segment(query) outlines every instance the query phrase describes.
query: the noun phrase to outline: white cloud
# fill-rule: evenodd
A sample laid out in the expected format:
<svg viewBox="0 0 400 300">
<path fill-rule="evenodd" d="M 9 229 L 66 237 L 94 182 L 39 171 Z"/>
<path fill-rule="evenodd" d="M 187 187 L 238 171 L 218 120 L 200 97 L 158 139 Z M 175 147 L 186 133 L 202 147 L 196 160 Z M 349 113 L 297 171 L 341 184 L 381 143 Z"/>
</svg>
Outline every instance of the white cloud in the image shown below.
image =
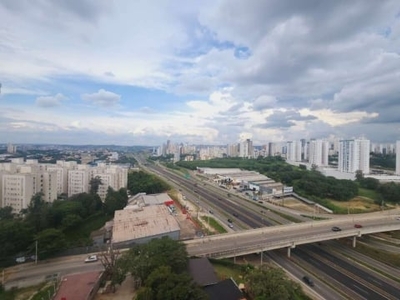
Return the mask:
<svg viewBox="0 0 400 300">
<path fill-rule="evenodd" d="M 100 91 L 90 94 L 82 94 L 81 97 L 84 101 L 90 102 L 94 104 L 99 106 L 106 107 L 114 106 L 120 101 L 121 97 L 121 95 L 102 89 L 98 90 Z"/>
<path fill-rule="evenodd" d="M 320 5 L 313 5 L 314 1 L 255 0 L 248 2 L 233 0 L 202 1 L 198 3 L 181 1 L 172 3 L 167 2 L 86 0 L 70 1 L 57 5 L 49 1 L 0 1 L 0 62 L 0 78 L 4 81 L 1 102 L 1 127 L 21 131 L 56 131 L 76 133 L 83 141 L 88 133 L 155 139 L 159 143 L 166 137 L 226 144 L 246 135 L 260 143 L 274 139 L 286 139 L 292 136 L 332 134 L 371 133 L 371 138 L 389 139 L 399 133 L 400 123 L 396 113 L 399 109 L 400 20 L 396 15 L 400 10 L 399 1 L 391 0 L 366 4 L 364 0 L 344 1 L 327 1 Z M 381 134 L 370 128 L 386 122 L 392 124 Z M 36 106 L 53 107 L 51 116 Z M 93 109 L 92 104 L 104 108 L 113 106 L 113 110 Z M 11 105 L 25 110 L 21 112 L 10 110 Z M 302 118 L 294 118 L 292 111 L 300 112 Z M 3 133 L 4 138 L 12 131 Z M 62 110 L 56 108 L 62 103 Z M 271 128 L 274 123 L 278 128 Z"/>
<path fill-rule="evenodd" d="M 59 106 L 61 105 L 63 101 L 67 100 L 68 98 L 60 93 L 57 94 L 53 96 L 43 96 L 37 97 L 35 103 L 37 106 L 49 108 L 47 107 L 54 107 Z"/>
</svg>

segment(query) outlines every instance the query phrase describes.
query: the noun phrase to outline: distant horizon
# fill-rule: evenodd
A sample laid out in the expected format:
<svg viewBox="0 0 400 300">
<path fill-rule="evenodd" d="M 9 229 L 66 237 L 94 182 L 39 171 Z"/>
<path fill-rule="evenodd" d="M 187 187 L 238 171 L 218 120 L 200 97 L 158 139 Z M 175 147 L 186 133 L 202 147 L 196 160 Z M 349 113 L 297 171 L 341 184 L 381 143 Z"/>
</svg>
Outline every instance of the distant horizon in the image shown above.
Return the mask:
<svg viewBox="0 0 400 300">
<path fill-rule="evenodd" d="M 165 145 L 167 141 L 159 145 L 129 145 L 107 144 L 66 144 L 44 143 L 0 143 L 0 146 L 6 146 L 10 144 L 17 146 L 21 145 L 38 146 L 65 146 L 88 147 L 132 147 L 155 148 L 161 147 L 161 146 Z M 172 144 L 187 144 L 193 146 L 207 146 L 222 147 L 230 145 L 239 144 L 240 142 L 231 143 L 223 144 L 192 144 L 184 142 L 176 142 L 172 140 L 171 141 Z M 272 142 L 267 142 L 263 144 L 253 144 L 254 147 L 262 147 L 268 145 L 268 143 L 283 144 L 291 141 L 287 141 L 277 142 L 270 141 Z M 396 145 L 396 141 L 392 142 L 384 143 L 374 142 L 370 140 L 372 146 L 373 144 L 384 145 Z M 292 141 L 300 141 L 301 139 L 291 140 Z M 333 142 L 326 139 L 320 139 L 323 140 L 328 140 L 329 142 Z M 308 141 L 312 139 L 305 140 Z M 338 139 L 341 140 L 343 139 Z"/>
</svg>

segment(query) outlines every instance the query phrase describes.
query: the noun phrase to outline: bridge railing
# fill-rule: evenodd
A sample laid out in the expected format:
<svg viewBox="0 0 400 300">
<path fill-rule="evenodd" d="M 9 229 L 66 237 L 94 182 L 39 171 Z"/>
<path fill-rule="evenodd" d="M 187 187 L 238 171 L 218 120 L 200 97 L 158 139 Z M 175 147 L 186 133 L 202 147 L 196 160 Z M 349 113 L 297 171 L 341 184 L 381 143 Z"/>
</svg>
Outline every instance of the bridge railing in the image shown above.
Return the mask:
<svg viewBox="0 0 400 300">
<path fill-rule="evenodd" d="M 258 234 L 262 235 L 266 234 L 279 233 L 291 231 L 295 228 L 297 229 L 315 228 L 328 226 L 339 226 L 358 223 L 362 223 L 363 220 L 386 220 L 390 221 L 394 220 L 398 216 L 394 215 L 386 215 L 364 216 L 354 216 L 343 216 L 343 218 L 338 218 L 326 220 L 312 221 L 301 223 L 296 223 L 266 227 L 254 229 L 246 230 L 247 231 L 228 233 L 204 237 L 206 238 L 201 238 L 202 241 L 204 239 L 209 241 L 213 241 L 230 239 L 234 236 L 237 238 Z M 193 240 L 189 240 L 184 242 L 186 245 L 199 243 L 198 238 Z"/>
<path fill-rule="evenodd" d="M 290 247 L 294 247 L 298 245 L 341 238 L 357 236 L 361 236 L 364 234 L 368 234 L 396 230 L 400 230 L 400 223 L 396 224 L 371 226 L 367 228 L 350 229 L 339 232 L 331 232 L 307 235 L 288 238 L 283 238 L 279 240 L 261 242 L 263 241 L 255 241 L 253 245 L 240 246 L 240 240 L 233 241 L 235 242 L 221 246 L 229 249 L 211 250 L 207 250 L 207 246 L 196 249 L 197 248 L 190 247 L 188 251 L 190 255 L 194 255 L 212 257 L 230 257 L 234 256 L 283 248 Z M 214 249 L 216 244 L 212 243 Z"/>
</svg>

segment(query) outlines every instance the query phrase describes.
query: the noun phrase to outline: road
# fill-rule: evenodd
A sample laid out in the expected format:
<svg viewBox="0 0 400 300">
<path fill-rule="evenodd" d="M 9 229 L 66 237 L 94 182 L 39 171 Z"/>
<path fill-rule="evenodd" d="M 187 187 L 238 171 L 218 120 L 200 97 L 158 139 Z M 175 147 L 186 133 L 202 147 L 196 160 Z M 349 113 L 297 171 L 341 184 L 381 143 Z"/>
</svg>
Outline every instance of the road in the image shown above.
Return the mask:
<svg viewBox="0 0 400 300">
<path fill-rule="evenodd" d="M 84 272 L 105 270 L 100 261 L 88 263 L 85 263 L 84 260 L 88 255 L 78 255 L 76 256 L 71 256 L 53 259 L 45 261 L 38 261 L 37 266 L 34 262 L 22 264 L 7 269 L 5 273 L 5 285 L 6 290 L 16 287 L 21 288 L 38 284 L 52 277 L 52 278 L 56 279 L 68 274 L 80 273 Z"/>
<path fill-rule="evenodd" d="M 319 247 L 315 245 L 304 245 L 293 250 L 294 257 L 299 257 L 307 262 L 319 271 L 320 275 L 329 274 L 330 280 L 335 281 L 344 287 L 349 287 L 364 298 L 369 299 L 398 299 L 398 295 L 400 295 L 400 284 L 381 275 L 381 274 L 372 272 L 364 267 L 353 263 L 352 261 L 337 255 L 333 255 L 327 250 L 322 247 Z"/>
</svg>

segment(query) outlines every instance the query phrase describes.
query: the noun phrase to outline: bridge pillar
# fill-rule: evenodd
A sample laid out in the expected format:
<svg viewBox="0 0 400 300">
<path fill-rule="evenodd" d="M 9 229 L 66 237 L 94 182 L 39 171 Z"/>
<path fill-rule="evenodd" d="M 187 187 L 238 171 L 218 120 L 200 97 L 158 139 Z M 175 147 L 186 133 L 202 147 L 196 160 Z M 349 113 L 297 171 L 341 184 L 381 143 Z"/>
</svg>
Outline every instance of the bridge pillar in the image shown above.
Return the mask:
<svg viewBox="0 0 400 300">
<path fill-rule="evenodd" d="M 354 249 L 356 246 L 356 236 L 354 236 L 353 238 L 352 245 Z"/>
<path fill-rule="evenodd" d="M 260 265 L 263 265 L 263 251 L 261 251 L 260 254 Z"/>
<path fill-rule="evenodd" d="M 293 241 L 292 245 L 287 248 L 287 255 L 289 259 L 291 256 L 291 249 L 296 247 L 295 243 Z"/>
</svg>

